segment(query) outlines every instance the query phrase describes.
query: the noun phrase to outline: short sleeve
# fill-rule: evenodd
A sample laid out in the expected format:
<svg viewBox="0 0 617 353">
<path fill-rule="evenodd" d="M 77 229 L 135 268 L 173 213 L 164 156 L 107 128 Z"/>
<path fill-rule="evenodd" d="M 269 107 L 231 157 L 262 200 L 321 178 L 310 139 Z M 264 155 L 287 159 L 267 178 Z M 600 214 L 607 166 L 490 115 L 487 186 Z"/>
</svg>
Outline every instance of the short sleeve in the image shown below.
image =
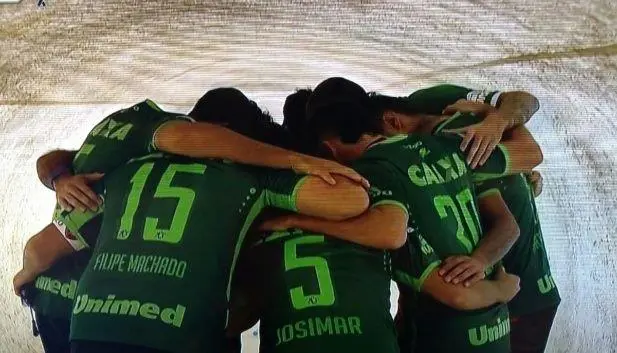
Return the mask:
<svg viewBox="0 0 617 353">
<path fill-rule="evenodd" d="M 510 156 L 507 147 L 502 144 L 498 144 L 485 163 L 472 170 L 467 164 L 466 168 L 468 168 L 471 174 L 472 180 L 475 182 L 502 177 L 508 175 L 510 172 Z M 441 132 L 436 136 L 440 136 L 447 140 L 447 143 L 451 143 L 455 146 L 459 146 L 463 139 L 463 135 L 453 133 Z M 454 155 L 460 158 L 454 161 L 457 163 L 464 163 L 465 156 L 461 153 Z"/>
<path fill-rule="evenodd" d="M 486 103 L 496 107 L 499 103 L 501 92 L 495 91 L 477 90 L 461 86 L 446 84 L 442 84 L 419 90 L 412 93 L 407 98 L 423 112 L 427 114 L 440 115 L 443 110 L 449 105 L 454 103 L 459 100 L 462 99 Z"/>
<path fill-rule="evenodd" d="M 407 201 L 407 190 L 403 181 L 407 182 L 406 175 L 402 175 L 396 168 L 386 161 L 360 160 L 353 164 L 353 169 L 368 180 L 371 186 L 368 192 L 370 199 L 370 203 L 371 207 L 388 204 L 400 207 L 405 213 L 409 214 L 409 207 Z"/>
<path fill-rule="evenodd" d="M 308 176 L 304 175 L 300 175 L 288 170 L 276 170 L 268 169 L 266 170 L 262 170 L 258 173 L 265 197 L 265 206 L 269 206 L 295 212 L 297 211 L 297 195 L 299 190 L 303 183 L 307 180 Z"/>
<path fill-rule="evenodd" d="M 507 148 L 502 144 L 498 144 L 485 163 L 472 171 L 472 177 L 475 182 L 502 177 L 510 173 L 510 157 Z"/>
<path fill-rule="evenodd" d="M 413 230 L 408 234 L 407 241 L 403 247 L 393 252 L 392 256 L 394 269 L 394 278 L 398 283 L 409 287 L 416 291 L 420 292 L 426 279 L 441 263 L 440 259 L 428 242 L 416 231 Z"/>
<path fill-rule="evenodd" d="M 87 248 L 93 248 L 96 242 L 102 223 L 104 208 L 104 203 L 95 211 L 88 210 L 84 212 L 74 209 L 69 211 L 63 210 L 59 204 L 56 204 L 52 220 L 52 222 L 62 235 L 65 240 L 77 251 Z M 96 184 L 95 192 L 101 191 L 104 183 L 100 182 Z"/>
<path fill-rule="evenodd" d="M 481 181 L 475 183 L 475 187 L 478 199 L 489 196 L 497 194 L 501 194 L 500 181 L 499 177 L 494 179 L 490 179 Z"/>
<path fill-rule="evenodd" d="M 160 131 L 162 127 L 171 122 L 183 121 L 186 122 L 194 122 L 193 118 L 183 115 L 172 115 L 150 123 L 143 126 L 140 132 L 141 136 L 138 138 L 144 141 L 148 141 L 147 150 L 144 154 L 149 153 L 158 152 L 159 150 L 155 142 L 156 138 L 156 134 Z"/>
</svg>

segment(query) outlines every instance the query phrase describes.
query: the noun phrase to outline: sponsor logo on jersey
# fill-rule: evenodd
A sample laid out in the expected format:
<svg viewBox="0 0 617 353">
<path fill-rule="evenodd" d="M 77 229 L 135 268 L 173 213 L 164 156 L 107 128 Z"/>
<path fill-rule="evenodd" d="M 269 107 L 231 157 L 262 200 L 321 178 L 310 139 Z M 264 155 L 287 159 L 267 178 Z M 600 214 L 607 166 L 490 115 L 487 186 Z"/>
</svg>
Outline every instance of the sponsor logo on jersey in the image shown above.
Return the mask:
<svg viewBox="0 0 617 353">
<path fill-rule="evenodd" d="M 77 287 L 77 280 L 71 280 L 70 282 L 64 283 L 58 280 L 49 277 L 43 276 L 39 276 L 35 282 L 35 287 L 40 290 L 46 291 L 60 296 L 67 299 L 74 299 Z"/>
<path fill-rule="evenodd" d="M 472 346 L 479 346 L 497 341 L 502 338 L 509 335 L 510 331 L 510 320 L 507 318 L 502 321 L 501 318 L 497 318 L 497 323 L 494 325 L 483 325 L 479 327 L 469 329 L 468 332 L 469 341 Z"/>
<path fill-rule="evenodd" d="M 182 324 L 186 310 L 185 306 L 179 304 L 174 308 L 164 308 L 157 304 L 148 302 L 144 303 L 131 299 L 116 299 L 116 294 L 109 294 L 106 298 L 102 299 L 90 297 L 87 294 L 77 295 L 73 311 L 74 316 L 83 313 L 116 316 L 126 316 L 139 317 L 150 320 L 159 320 L 167 325 L 179 328 Z"/>
<path fill-rule="evenodd" d="M 458 179 L 466 174 L 468 170 L 466 165 L 463 161 L 458 153 L 454 153 L 450 156 L 447 156 L 439 160 L 435 163 L 424 163 L 411 165 L 408 169 L 408 176 L 414 184 L 420 187 L 435 184 L 444 184 Z"/>
<path fill-rule="evenodd" d="M 537 280 L 538 290 L 539 288 L 540 293 L 545 294 L 549 293 L 552 290 L 556 288 L 556 285 L 551 275 L 547 274 Z"/>
</svg>

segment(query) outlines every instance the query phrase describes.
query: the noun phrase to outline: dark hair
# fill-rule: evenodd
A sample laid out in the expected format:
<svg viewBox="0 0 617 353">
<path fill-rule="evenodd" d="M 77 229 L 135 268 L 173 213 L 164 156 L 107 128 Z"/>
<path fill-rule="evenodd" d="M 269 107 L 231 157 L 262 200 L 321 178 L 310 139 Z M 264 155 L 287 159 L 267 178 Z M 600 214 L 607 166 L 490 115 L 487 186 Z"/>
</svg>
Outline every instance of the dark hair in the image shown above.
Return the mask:
<svg viewBox="0 0 617 353">
<path fill-rule="evenodd" d="M 369 101 L 377 119 L 381 119 L 385 111 L 393 111 L 397 113 L 406 114 L 410 115 L 420 113 L 418 107 L 410 100 L 406 97 L 398 97 L 383 95 L 376 92 L 369 92 Z"/>
<path fill-rule="evenodd" d="M 338 103 L 317 110 L 309 124 L 309 128 L 318 135 L 329 134 L 334 134 L 342 139 L 340 140 L 345 143 L 356 143 L 364 133 L 380 133 L 381 129 L 370 106 L 348 103 Z"/>
<path fill-rule="evenodd" d="M 256 140 L 276 146 L 287 149 L 292 150 L 297 150 L 297 146 L 298 147 L 289 131 L 280 125 L 275 122 L 269 122 L 262 124 L 258 125 L 253 132 L 251 137 Z"/>
<path fill-rule="evenodd" d="M 294 150 L 308 154 L 315 154 L 318 148 L 319 142 L 317 136 L 314 132 L 307 128 L 306 109 L 307 102 L 313 91 L 308 88 L 304 89 L 298 89 L 293 93 L 287 96 L 283 109 L 284 118 L 282 126 L 288 131 L 295 141 L 294 144 Z"/>
<path fill-rule="evenodd" d="M 306 115 L 306 104 L 313 90 L 306 88 L 308 89 L 298 89 L 293 93 L 287 96 L 283 108 L 283 113 L 284 117 L 282 126 L 289 130 L 293 134 L 297 134 L 305 129 Z"/>
<path fill-rule="evenodd" d="M 201 97 L 188 115 L 197 121 L 223 125 L 232 130 L 246 136 L 253 137 L 260 129 L 264 124 L 273 123 L 273 119 L 268 112 L 264 112 L 255 102 L 249 99 L 238 89 L 226 87 L 210 90 Z"/>
</svg>

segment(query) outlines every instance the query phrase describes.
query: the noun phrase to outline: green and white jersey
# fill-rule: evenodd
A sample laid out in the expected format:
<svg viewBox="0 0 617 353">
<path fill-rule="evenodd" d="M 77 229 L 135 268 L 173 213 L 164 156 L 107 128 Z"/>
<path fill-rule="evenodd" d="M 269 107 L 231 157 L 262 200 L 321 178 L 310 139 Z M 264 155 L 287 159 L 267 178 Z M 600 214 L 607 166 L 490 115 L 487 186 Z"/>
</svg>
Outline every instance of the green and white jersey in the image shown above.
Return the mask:
<svg viewBox="0 0 617 353">
<path fill-rule="evenodd" d="M 477 191 L 480 198 L 486 195 L 497 193 L 501 195 L 517 222 L 520 230 L 520 236 L 502 262 L 507 271 L 520 277 L 521 281 L 521 290 L 518 294 L 508 305 L 511 317 L 517 317 L 550 307 L 557 306 L 561 300 L 556 286 L 551 274 L 549 262 L 545 247 L 534 197 L 528 181 L 523 174 L 518 174 L 484 181 L 477 184 Z M 480 119 L 470 114 L 456 114 L 437 126 L 435 132 L 445 129 L 455 129 L 479 123 Z"/>
<path fill-rule="evenodd" d="M 91 247 L 96 240 L 92 258 L 79 283 L 71 324 L 71 339 L 125 343 L 173 352 L 217 352 L 223 348 L 230 277 L 245 234 L 251 222 L 264 207 L 271 206 L 295 211 L 296 191 L 304 178 L 291 172 L 260 169 L 214 160 L 193 160 L 167 157 L 157 154 L 134 160 L 105 176 L 105 215 L 97 240 L 76 232 L 77 236 Z M 61 213 L 61 220 L 68 226 L 84 215 L 78 211 Z"/>
<path fill-rule="evenodd" d="M 175 120 L 191 120 L 189 117 L 175 113 L 163 112 L 152 100 L 146 100 L 131 107 L 115 112 L 104 119 L 91 130 L 75 157 L 73 164 L 73 172 L 77 174 L 95 172 L 108 172 L 125 163 L 131 158 L 145 155 L 154 149 L 153 138 L 158 128 L 167 122 Z M 58 318 L 70 318 L 74 295 L 77 284 L 90 256 L 90 250 L 84 250 L 61 260 L 38 277 L 34 283 L 34 310 L 38 313 Z M 74 232 L 96 236 L 99 231 L 102 208 L 94 214 L 75 220 L 71 226 Z M 53 223 L 69 243 L 77 250 L 83 250 L 81 244 L 58 218 L 54 216 Z M 59 205 L 56 205 L 55 215 L 61 212 Z"/>
<path fill-rule="evenodd" d="M 370 193 L 373 205 L 388 204 L 397 205 L 409 214 L 408 243 L 393 255 L 395 278 L 399 284 L 417 292 L 421 291 L 424 280 L 441 262 L 418 259 L 418 252 L 411 242 L 419 242 L 421 255 L 431 254 L 442 260 L 452 255 L 471 254 L 482 235 L 473 181 L 491 176 L 502 176 L 508 174 L 509 157 L 506 148 L 500 145 L 483 166 L 473 171 L 468 167 L 459 149 L 461 136 L 434 136 L 417 134 L 396 136 L 372 146 L 353 167 L 371 182 Z M 489 352 L 494 353 L 509 352 L 509 330 L 499 328 L 499 336 L 492 335 L 490 339 L 485 334 L 489 328 L 508 321 L 507 306 L 500 305 L 472 312 L 457 311 L 438 302 L 424 293 L 411 296 L 403 296 L 401 309 L 406 318 L 413 318 L 417 324 L 417 347 L 421 348 L 420 352 Z"/>
<path fill-rule="evenodd" d="M 495 107 L 499 105 L 502 92 L 498 91 L 477 90 L 455 85 L 444 84 L 434 86 L 418 90 L 409 95 L 408 98 L 417 108 L 421 112 L 434 115 L 440 115 L 445 107 L 461 99 L 464 99 L 489 104 Z"/>
<path fill-rule="evenodd" d="M 299 230 L 272 233 L 252 246 L 248 253 L 251 259 L 256 259 L 251 266 L 258 272 L 259 295 L 261 299 L 260 332 L 260 353 L 290 353 L 337 352 L 341 351 L 399 353 L 393 321 L 390 312 L 390 258 L 388 253 L 382 250 L 371 249 L 320 234 L 315 234 Z"/>
</svg>

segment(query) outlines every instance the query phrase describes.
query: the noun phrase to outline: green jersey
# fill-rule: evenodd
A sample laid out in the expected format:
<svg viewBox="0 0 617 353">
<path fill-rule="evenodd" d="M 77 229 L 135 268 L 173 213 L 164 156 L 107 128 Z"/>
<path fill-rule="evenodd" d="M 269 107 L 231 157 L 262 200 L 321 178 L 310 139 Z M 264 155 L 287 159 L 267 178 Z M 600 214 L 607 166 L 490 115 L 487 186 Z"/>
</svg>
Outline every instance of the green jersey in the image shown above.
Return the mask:
<svg viewBox="0 0 617 353">
<path fill-rule="evenodd" d="M 190 117 L 181 114 L 162 111 L 152 100 L 146 100 L 131 107 L 120 110 L 110 115 L 97 124 L 90 132 L 77 153 L 73 162 L 73 167 L 78 173 L 108 172 L 122 165 L 133 158 L 143 156 L 156 151 L 154 137 L 158 129 L 167 122 L 180 120 L 187 121 L 193 121 Z"/>
<path fill-rule="evenodd" d="M 503 264 L 507 271 L 520 277 L 521 281 L 521 290 L 513 300 L 507 303 L 512 317 L 518 317 L 551 307 L 557 306 L 560 302 L 560 295 L 551 274 L 549 262 L 544 243 L 533 193 L 525 175 L 519 174 L 486 181 L 479 183 L 478 190 L 480 196 L 493 193 L 500 193 L 516 220 L 520 229 L 520 236 L 509 252 L 503 259 Z"/>
<path fill-rule="evenodd" d="M 250 249 L 250 257 L 257 259 L 251 267 L 258 268 L 261 304 L 260 317 L 260 353 L 311 353 L 320 351 L 335 352 L 343 351 L 399 353 L 394 325 L 390 312 L 390 258 L 388 252 L 368 248 L 319 234 L 313 234 L 298 230 L 276 232 L 261 240 Z"/>
<path fill-rule="evenodd" d="M 481 229 L 473 180 L 491 176 L 508 174 L 508 152 L 501 144 L 483 166 L 473 171 L 468 167 L 459 149 L 461 137 L 418 135 L 392 137 L 371 147 L 354 166 L 372 185 L 370 192 L 374 205 L 386 203 L 399 206 L 409 214 L 408 239 L 419 239 L 421 252 L 412 252 L 408 243 L 394 254 L 395 279 L 401 284 L 419 292 L 426 277 L 439 265 L 439 261 L 422 260 L 416 257 L 434 253 L 442 260 L 453 255 L 470 254 L 478 243 L 481 233 Z M 403 296 L 401 308 L 406 318 L 414 318 L 418 329 L 417 347 L 420 352 L 486 352 L 497 353 L 509 351 L 508 311 L 506 305 L 497 305 L 485 309 L 468 312 L 455 310 L 440 303 L 423 293 L 411 296 Z"/>
<path fill-rule="evenodd" d="M 106 173 L 123 164 L 132 158 L 144 155 L 154 148 L 153 140 L 155 132 L 164 123 L 175 120 L 191 120 L 190 118 L 176 113 L 163 112 L 152 100 L 147 100 L 133 106 L 116 112 L 110 115 L 97 124 L 90 132 L 76 155 L 73 164 L 73 172 L 77 174 L 95 172 L 101 172 Z M 87 249 L 63 259 L 39 276 L 34 283 L 34 296 L 33 308 L 37 313 L 53 317 L 70 319 L 72 304 L 79 279 L 89 259 L 91 251 Z M 80 234 L 97 235 L 100 225 L 101 212 L 96 212 L 93 219 L 84 218 L 71 226 Z M 78 250 L 83 249 L 64 224 L 58 222 L 54 216 L 54 224 L 70 244 Z M 59 205 L 56 205 L 56 213 L 61 212 Z"/>
<path fill-rule="evenodd" d="M 92 258 L 79 283 L 71 323 L 71 339 L 125 343 L 173 352 L 219 352 L 223 345 L 230 277 L 246 230 L 256 215 L 267 205 L 295 211 L 296 189 L 304 178 L 291 172 L 260 169 L 212 160 L 171 159 L 159 154 L 133 160 L 105 176 L 105 216 L 97 239 L 89 239 L 82 234 L 76 234 L 91 246 L 97 241 Z M 80 211 L 62 212 L 61 217 L 68 226 L 77 222 L 84 216 Z"/>
<path fill-rule="evenodd" d="M 503 264 L 507 271 L 521 278 L 521 290 L 513 300 L 508 303 L 510 313 L 513 317 L 517 317 L 550 307 L 558 305 L 560 301 L 560 295 L 551 274 L 549 262 L 544 243 L 533 193 L 527 180 L 522 174 L 518 174 L 477 183 L 477 190 L 479 197 L 496 193 L 501 195 L 517 222 L 520 230 L 520 236 L 509 252 L 503 259 Z M 435 127 L 435 132 L 445 129 L 456 129 L 477 123 L 481 120 L 472 114 L 457 114 Z"/>
<path fill-rule="evenodd" d="M 489 104 L 495 107 L 499 105 L 502 92 L 496 91 L 476 90 L 459 86 L 446 84 L 442 84 L 423 89 L 418 90 L 409 95 L 408 98 L 419 111 L 427 114 L 440 115 L 445 107 L 456 102 L 459 98 Z"/>
</svg>

